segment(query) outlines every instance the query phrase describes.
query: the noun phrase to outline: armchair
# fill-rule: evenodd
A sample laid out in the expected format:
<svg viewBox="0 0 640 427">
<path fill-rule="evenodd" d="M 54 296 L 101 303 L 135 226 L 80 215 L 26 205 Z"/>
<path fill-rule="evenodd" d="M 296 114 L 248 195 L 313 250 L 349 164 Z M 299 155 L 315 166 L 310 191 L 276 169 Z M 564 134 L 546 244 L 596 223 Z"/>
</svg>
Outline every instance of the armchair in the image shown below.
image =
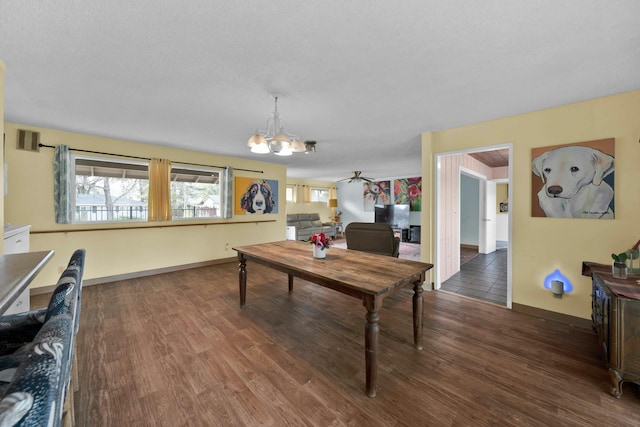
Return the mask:
<svg viewBox="0 0 640 427">
<path fill-rule="evenodd" d="M 396 257 L 400 256 L 399 255 L 400 238 L 395 236 L 393 230 L 388 224 L 380 223 L 353 222 L 346 227 L 345 232 L 347 247 L 349 249 Z"/>
</svg>

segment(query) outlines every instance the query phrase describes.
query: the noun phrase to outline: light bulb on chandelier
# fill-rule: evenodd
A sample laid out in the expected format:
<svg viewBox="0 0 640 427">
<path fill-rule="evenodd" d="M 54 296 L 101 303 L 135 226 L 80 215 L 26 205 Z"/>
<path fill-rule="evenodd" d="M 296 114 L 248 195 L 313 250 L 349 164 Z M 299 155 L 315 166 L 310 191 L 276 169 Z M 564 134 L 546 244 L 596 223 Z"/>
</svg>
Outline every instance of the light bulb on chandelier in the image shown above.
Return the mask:
<svg viewBox="0 0 640 427">
<path fill-rule="evenodd" d="M 295 135 L 290 133 L 285 129 L 284 122 L 280 120 L 280 115 L 277 108 L 278 99 L 283 96 L 275 92 L 272 96 L 275 101 L 275 107 L 272 117 L 268 118 L 266 129 L 258 129 L 254 135 L 250 137 L 247 143 L 251 152 L 261 154 L 272 153 L 281 156 L 290 156 L 294 153 L 303 152 L 307 154 L 316 152 L 316 141 L 305 141 L 304 143 Z"/>
</svg>

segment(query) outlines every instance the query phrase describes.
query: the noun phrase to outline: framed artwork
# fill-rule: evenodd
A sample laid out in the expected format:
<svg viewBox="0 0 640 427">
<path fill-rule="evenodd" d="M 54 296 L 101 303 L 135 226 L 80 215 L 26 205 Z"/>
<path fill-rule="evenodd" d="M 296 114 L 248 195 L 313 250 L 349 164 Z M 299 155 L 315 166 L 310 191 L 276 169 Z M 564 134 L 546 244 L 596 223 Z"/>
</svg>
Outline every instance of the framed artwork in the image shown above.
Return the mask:
<svg viewBox="0 0 640 427">
<path fill-rule="evenodd" d="M 375 181 L 373 182 L 364 182 L 363 185 L 364 207 L 364 211 L 374 211 L 374 205 L 389 205 L 391 200 L 390 193 L 390 181 Z"/>
<path fill-rule="evenodd" d="M 271 180 L 239 177 L 235 177 L 234 186 L 235 186 L 234 203 L 234 215 L 255 214 L 274 214 L 278 213 L 278 180 Z"/>
<path fill-rule="evenodd" d="M 394 204 L 408 204 L 410 207 L 410 211 L 421 211 L 421 191 L 422 181 L 421 177 L 416 177 L 412 178 L 398 179 L 394 180 Z"/>
<path fill-rule="evenodd" d="M 589 218 L 600 219 L 613 219 L 615 210 L 614 199 L 614 163 L 615 157 L 614 138 L 605 139 L 545 147 L 532 149 L 532 177 L 531 204 L 533 217 Z"/>
</svg>

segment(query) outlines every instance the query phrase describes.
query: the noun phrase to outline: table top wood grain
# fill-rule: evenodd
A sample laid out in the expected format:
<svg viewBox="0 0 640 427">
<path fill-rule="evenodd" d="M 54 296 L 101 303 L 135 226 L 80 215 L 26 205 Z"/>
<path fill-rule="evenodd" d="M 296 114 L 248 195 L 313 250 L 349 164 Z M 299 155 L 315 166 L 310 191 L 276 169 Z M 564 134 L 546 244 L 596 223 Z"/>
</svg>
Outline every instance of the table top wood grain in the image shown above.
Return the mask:
<svg viewBox="0 0 640 427">
<path fill-rule="evenodd" d="M 413 282 L 427 271 L 432 268 L 432 264 L 339 248 L 331 248 L 327 250 L 326 258 L 321 259 L 313 258 L 311 244 L 300 241 L 284 241 L 236 247 L 232 248 L 249 259 L 316 283 L 328 281 L 338 285 L 343 289 L 369 295 L 381 296 L 387 294 L 409 282 Z"/>
</svg>

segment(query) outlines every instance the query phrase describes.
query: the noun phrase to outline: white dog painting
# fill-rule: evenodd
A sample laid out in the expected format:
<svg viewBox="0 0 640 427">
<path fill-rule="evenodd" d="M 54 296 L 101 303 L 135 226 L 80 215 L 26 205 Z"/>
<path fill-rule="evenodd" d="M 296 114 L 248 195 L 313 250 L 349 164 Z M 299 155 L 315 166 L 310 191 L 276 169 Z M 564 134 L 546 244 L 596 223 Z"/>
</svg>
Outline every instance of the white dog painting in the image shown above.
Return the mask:
<svg viewBox="0 0 640 427">
<path fill-rule="evenodd" d="M 547 217 L 582 218 L 614 218 L 614 213 L 611 207 L 614 195 L 614 189 L 603 179 L 614 172 L 614 157 L 597 149 L 581 145 L 567 145 L 544 152 L 532 159 L 532 172 L 542 180 L 543 185 L 537 194 L 539 206 Z"/>
</svg>

